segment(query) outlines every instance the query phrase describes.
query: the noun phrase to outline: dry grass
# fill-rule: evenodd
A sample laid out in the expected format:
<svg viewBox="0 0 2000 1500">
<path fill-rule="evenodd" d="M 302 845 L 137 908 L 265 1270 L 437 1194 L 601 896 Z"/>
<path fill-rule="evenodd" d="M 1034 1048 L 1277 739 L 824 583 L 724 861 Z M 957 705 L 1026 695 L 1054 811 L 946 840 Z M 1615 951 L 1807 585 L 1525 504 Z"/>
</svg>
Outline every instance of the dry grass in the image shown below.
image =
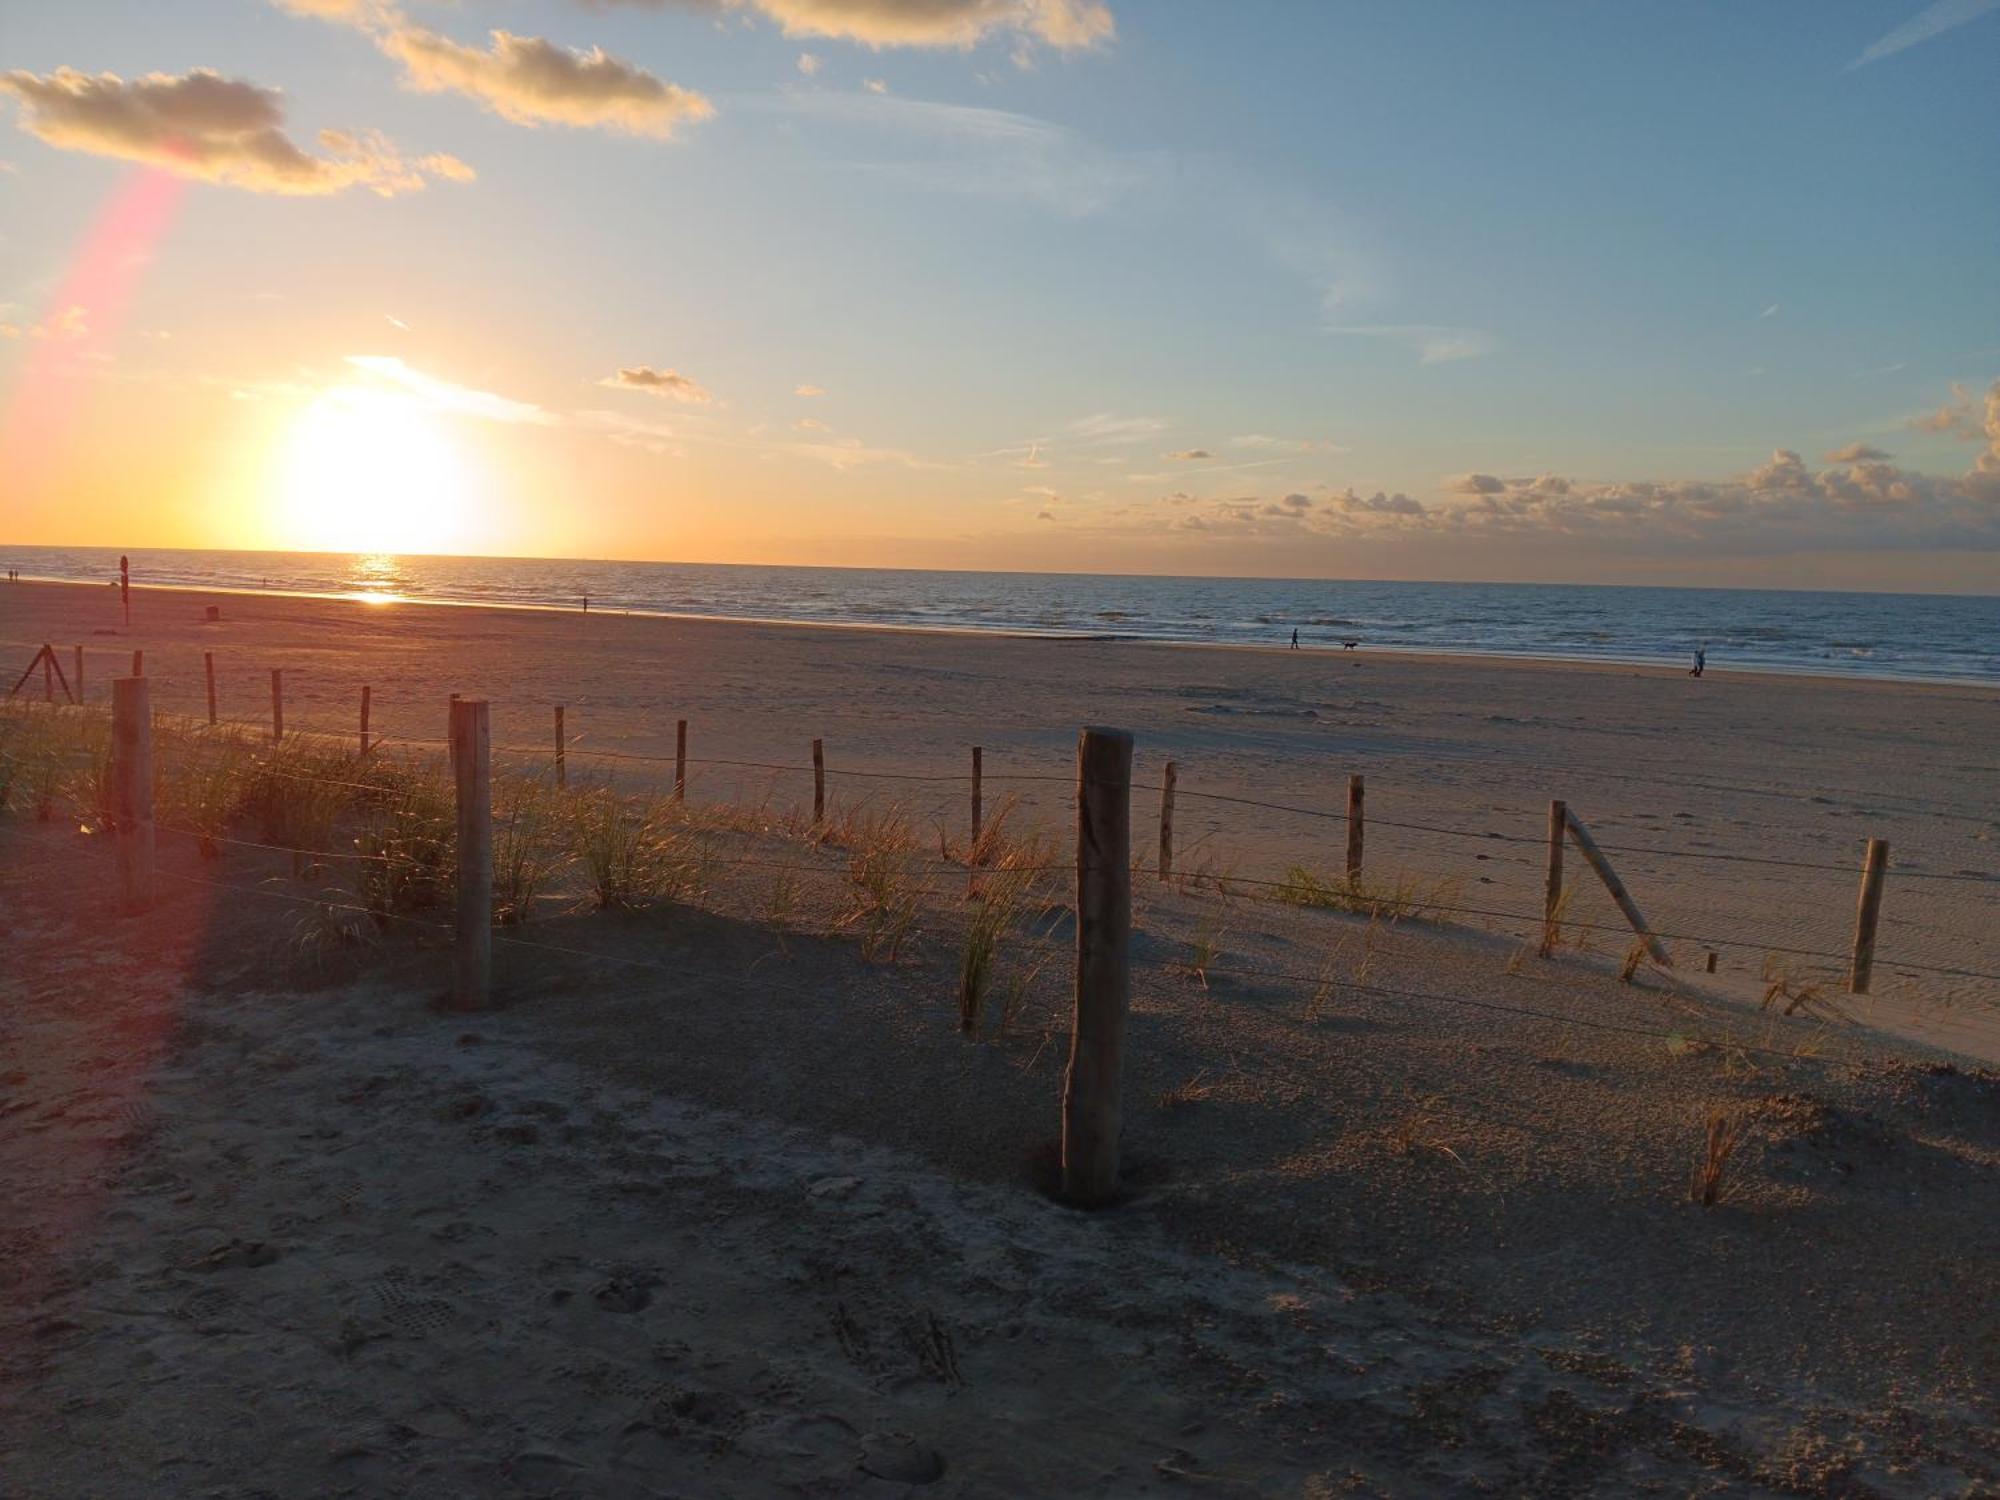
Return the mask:
<svg viewBox="0 0 2000 1500">
<path fill-rule="evenodd" d="M 1171 1111 L 1181 1109 L 1211 1099 L 1215 1093 L 1215 1086 L 1209 1079 L 1205 1069 L 1180 1084 L 1163 1092 L 1158 1101 L 1160 1109 Z"/>
<path fill-rule="evenodd" d="M 1767 955 L 1762 973 L 1765 989 L 1760 1002 L 1762 1009 L 1788 1017 L 1804 1015 L 1830 1023 L 1844 1023 L 1850 1019 L 1846 1011 L 1825 994 L 1824 981 L 1804 979 L 1787 963 L 1776 955 Z"/>
<path fill-rule="evenodd" d="M 1689 1183 L 1689 1199 L 1705 1208 L 1711 1208 L 1734 1197 L 1741 1186 L 1729 1180 L 1730 1166 L 1747 1134 L 1749 1122 L 1745 1116 L 1718 1109 L 1710 1113 L 1706 1122 L 1703 1145 L 1697 1154 Z"/>
<path fill-rule="evenodd" d="M 1426 881 L 1400 872 L 1385 883 L 1372 882 L 1362 875 L 1321 876 L 1305 866 L 1293 865 L 1276 891 L 1277 900 L 1296 906 L 1341 911 L 1391 923 L 1404 921 L 1441 923 L 1457 903 L 1460 889 L 1455 880 Z"/>
</svg>

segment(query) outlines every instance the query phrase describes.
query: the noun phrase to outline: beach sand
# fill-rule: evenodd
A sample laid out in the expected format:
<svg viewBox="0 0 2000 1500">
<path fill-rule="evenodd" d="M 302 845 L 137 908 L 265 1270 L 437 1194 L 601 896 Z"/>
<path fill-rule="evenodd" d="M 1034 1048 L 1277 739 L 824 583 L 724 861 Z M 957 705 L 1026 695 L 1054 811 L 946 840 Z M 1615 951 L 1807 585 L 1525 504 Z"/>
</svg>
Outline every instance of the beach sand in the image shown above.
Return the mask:
<svg viewBox="0 0 2000 1500">
<path fill-rule="evenodd" d="M 771 828 L 716 834 L 734 854 L 695 907 L 546 917 L 496 953 L 496 1011 L 441 1015 L 442 936 L 417 927 L 328 960 L 300 941 L 316 890 L 282 855 L 162 838 L 163 900 L 143 918 L 113 917 L 101 841 L 16 816 L 0 823 L 0 1477 L 5 1494 L 862 1495 L 1985 1494 L 2000 1484 L 2000 1324 L 1988 1282 L 2000 1243 L 2000 1080 L 1970 1055 L 1992 1040 L 1982 984 L 1903 965 L 1993 969 L 1991 885 L 1890 881 L 1880 1003 L 1847 1026 L 1760 1010 L 1762 950 L 1727 949 L 1712 980 L 1694 962 L 1617 981 L 1622 934 L 1540 961 L 1497 919 L 1399 926 L 1273 905 L 1215 878 L 1340 866 L 1341 824 L 1187 797 L 1178 809 L 1186 883 L 1137 882 L 1123 1205 L 1083 1215 L 1042 1196 L 1065 1047 L 1068 913 L 1057 903 L 1004 959 L 1023 996 L 1007 1027 L 958 1034 L 954 985 L 967 915 L 962 886 L 932 891 L 894 962 L 817 920 L 847 880 L 846 856 Z M 387 729 L 434 738 L 450 691 L 492 697 L 496 744 L 542 745 L 559 701 L 584 748 L 658 755 L 687 716 L 696 756 L 802 765 L 817 734 L 835 771 L 953 773 L 979 742 L 991 781 L 1059 825 L 1078 723 L 1131 727 L 1145 784 L 1170 755 L 1190 790 L 1337 811 L 1350 770 L 1367 774 L 1370 817 L 1480 835 L 1370 827 L 1368 867 L 1458 880 L 1465 905 L 1538 912 L 1546 798 L 1563 794 L 1605 840 L 1851 866 L 1868 834 L 1935 874 L 1990 866 L 1991 696 L 1970 690 L 1506 663 L 1188 649 L 227 597 L 207 627 L 196 595 L 138 594 L 129 637 L 91 590 L 0 588 L 0 639 L 86 645 L 94 701 L 120 654 L 142 646 L 160 707 L 200 710 L 200 651 L 216 651 L 227 713 L 256 717 L 283 667 L 289 725 L 345 730 L 364 681 Z M 1639 899 L 1668 931 L 1794 930 L 1837 952 L 1852 916 L 1853 874 L 1614 853 Z M 833 778 L 836 809 L 862 799 L 963 825 L 964 786 Z M 1748 1123 L 1721 1206 L 1688 1202 L 1689 1170 L 1715 1111 Z M 800 774 L 699 765 L 692 798 L 808 799 Z M 755 856 L 819 865 L 783 922 Z M 1958 1047 L 1954 1055 L 1892 1041 L 1876 1022 Z"/>
</svg>

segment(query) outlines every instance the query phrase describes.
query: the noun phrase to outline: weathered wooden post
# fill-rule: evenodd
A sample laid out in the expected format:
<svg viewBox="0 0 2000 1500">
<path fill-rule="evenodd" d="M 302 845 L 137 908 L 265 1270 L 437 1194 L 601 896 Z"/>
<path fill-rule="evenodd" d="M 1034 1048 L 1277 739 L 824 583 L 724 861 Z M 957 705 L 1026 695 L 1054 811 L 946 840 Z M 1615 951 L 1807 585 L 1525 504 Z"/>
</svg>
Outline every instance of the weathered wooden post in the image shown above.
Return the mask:
<svg viewBox="0 0 2000 1500">
<path fill-rule="evenodd" d="M 1551 957 L 1559 937 L 1564 879 L 1564 854 L 1567 813 L 1565 801 L 1559 799 L 1550 801 L 1547 834 L 1547 864 L 1543 929 L 1538 951 L 1542 958 Z"/>
<path fill-rule="evenodd" d="M 489 704 L 485 699 L 452 698 L 448 738 L 456 792 L 457 871 L 452 1005 L 459 1010 L 484 1009 L 489 999 L 491 972 L 492 833 L 490 807 L 490 733 Z"/>
<path fill-rule="evenodd" d="M 217 723 L 217 697 L 213 653 L 204 651 L 204 658 L 208 720 L 211 727 Z"/>
<path fill-rule="evenodd" d="M 983 748 L 975 744 L 971 749 L 971 845 L 975 850 L 982 835 L 983 813 L 982 797 L 983 787 Z"/>
<path fill-rule="evenodd" d="M 114 679 L 112 737 L 112 812 L 115 823 L 116 856 L 124 911 L 135 914 L 149 909 L 154 899 L 155 838 L 149 685 L 143 677 Z"/>
<path fill-rule="evenodd" d="M 1120 1151 L 1122 1051 L 1129 999 L 1129 942 L 1131 926 L 1130 782 L 1133 742 L 1129 732 L 1088 726 L 1081 732 L 1078 753 L 1077 830 L 1077 958 L 1071 1053 L 1064 1080 L 1061 1179 L 1062 1197 L 1080 1205 L 1104 1204 L 1116 1197 Z"/>
<path fill-rule="evenodd" d="M 132 656 L 132 666 L 131 675 L 135 677 L 143 676 L 144 658 L 143 649 L 135 649 Z"/>
<path fill-rule="evenodd" d="M 557 703 L 554 707 L 554 770 L 558 788 L 566 788 L 566 747 L 565 706 Z"/>
<path fill-rule="evenodd" d="M 1163 769 L 1161 795 L 1159 841 L 1159 878 L 1162 883 L 1171 881 L 1173 870 L 1173 826 L 1177 768 L 1177 763 L 1169 759 Z"/>
<path fill-rule="evenodd" d="M 677 720 L 674 785 L 674 801 L 684 803 L 686 788 L 687 744 L 687 719 Z"/>
<path fill-rule="evenodd" d="M 825 815 L 825 775 L 823 751 L 823 741 L 816 737 L 812 742 L 812 755 L 814 778 L 814 806 L 813 819 L 815 826 L 823 824 Z"/>
<path fill-rule="evenodd" d="M 1364 817 L 1364 782 L 1361 774 L 1353 774 L 1349 777 L 1347 803 L 1347 829 L 1346 872 L 1350 881 L 1358 879 L 1362 872 L 1365 822 Z"/>
<path fill-rule="evenodd" d="M 44 681 L 45 701 L 52 706 L 54 701 L 54 658 L 50 647 L 45 644 L 40 655 Z"/>
<path fill-rule="evenodd" d="M 370 748 L 370 725 L 372 686 L 364 684 L 361 689 L 359 725 L 359 754 L 365 758 Z"/>
<path fill-rule="evenodd" d="M 1649 956 L 1662 967 L 1672 967 L 1672 961 L 1664 947 L 1651 932 L 1649 925 L 1622 881 L 1583 823 L 1566 806 L 1564 816 L 1568 833 L 1632 928 L 1642 941 Z"/>
<path fill-rule="evenodd" d="M 85 683 L 85 661 L 84 648 L 79 644 L 74 647 L 75 700 L 79 704 L 84 703 Z"/>
<path fill-rule="evenodd" d="M 1871 838 L 1868 842 L 1858 900 L 1849 987 L 1852 993 L 1864 995 L 1870 992 L 1878 920 L 1890 848 L 1885 840 Z"/>
<path fill-rule="evenodd" d="M 274 744 L 283 740 L 283 704 L 282 669 L 274 668 L 270 672 L 271 685 L 272 737 Z"/>
</svg>

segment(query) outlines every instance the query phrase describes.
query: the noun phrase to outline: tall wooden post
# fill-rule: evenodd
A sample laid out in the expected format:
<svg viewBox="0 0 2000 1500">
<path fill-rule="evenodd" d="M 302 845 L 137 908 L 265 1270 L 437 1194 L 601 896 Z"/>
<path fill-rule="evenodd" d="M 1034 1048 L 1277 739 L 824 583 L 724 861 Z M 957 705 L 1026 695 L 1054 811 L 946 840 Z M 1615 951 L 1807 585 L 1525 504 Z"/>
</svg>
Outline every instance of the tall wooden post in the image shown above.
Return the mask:
<svg viewBox="0 0 2000 1500">
<path fill-rule="evenodd" d="M 687 719 L 677 720 L 674 785 L 674 801 L 684 803 L 686 788 L 687 746 Z"/>
<path fill-rule="evenodd" d="M 1347 827 L 1346 874 L 1351 881 L 1359 878 L 1363 865 L 1364 831 L 1364 781 L 1360 773 L 1349 776 L 1347 803 Z"/>
<path fill-rule="evenodd" d="M 1162 777 L 1159 840 L 1159 878 L 1162 883 L 1171 881 L 1173 870 L 1173 826 L 1177 769 L 1177 763 L 1169 759 L 1165 764 Z"/>
<path fill-rule="evenodd" d="M 144 654 L 143 649 L 135 649 L 132 656 L 132 663 L 131 676 L 138 677 L 144 675 Z"/>
<path fill-rule="evenodd" d="M 372 690 L 371 686 L 364 684 L 361 689 L 359 725 L 359 754 L 365 758 L 370 748 L 370 725 Z"/>
<path fill-rule="evenodd" d="M 84 648 L 79 644 L 74 647 L 75 700 L 79 704 L 84 703 L 85 683 L 85 663 Z"/>
<path fill-rule="evenodd" d="M 492 876 L 492 835 L 490 801 L 490 733 L 489 704 L 485 699 L 453 698 L 450 707 L 449 743 L 456 793 L 457 871 L 452 1005 L 458 1010 L 484 1009 L 489 999 L 491 974 Z"/>
<path fill-rule="evenodd" d="M 976 847 L 981 837 L 983 824 L 983 748 L 975 744 L 971 749 L 971 844 Z"/>
<path fill-rule="evenodd" d="M 1549 809 L 1547 836 L 1547 868 L 1545 888 L 1544 925 L 1538 951 L 1542 958 L 1550 957 L 1558 939 L 1564 880 L 1564 856 L 1567 810 L 1563 800 L 1552 800 Z"/>
<path fill-rule="evenodd" d="M 1565 808 L 1565 824 L 1571 840 L 1578 848 L 1636 934 L 1640 937 L 1649 956 L 1662 967 L 1672 967 L 1672 961 L 1664 947 L 1652 933 L 1646 920 L 1622 881 L 1585 826 L 1572 812 Z"/>
<path fill-rule="evenodd" d="M 282 669 L 274 668 L 270 672 L 271 686 L 272 736 L 274 743 L 282 741 L 284 732 L 283 725 L 283 702 Z"/>
<path fill-rule="evenodd" d="M 1858 901 L 1849 988 L 1852 993 L 1865 995 L 1870 992 L 1877 928 L 1890 847 L 1885 840 L 1872 838 L 1868 841 Z"/>
<path fill-rule="evenodd" d="M 149 685 L 142 676 L 113 680 L 112 809 L 123 909 L 133 914 L 149 909 L 154 899 L 155 831 L 153 809 L 153 781 Z"/>
<path fill-rule="evenodd" d="M 1116 1195 L 1120 1152 L 1122 1052 L 1129 1000 L 1129 943 L 1131 926 L 1130 783 L 1133 742 L 1129 732 L 1085 727 L 1079 739 L 1077 809 L 1077 958 L 1071 1054 L 1064 1080 L 1061 1189 L 1066 1200 L 1085 1205 L 1109 1203 Z"/>
<path fill-rule="evenodd" d="M 54 660 L 52 649 L 45 644 L 40 654 L 44 680 L 45 702 L 52 705 L 54 701 Z"/>
<path fill-rule="evenodd" d="M 212 727 L 217 723 L 217 701 L 215 671 L 213 653 L 204 651 L 204 659 L 208 721 Z"/>
<path fill-rule="evenodd" d="M 566 743 L 565 706 L 557 703 L 554 707 L 554 767 L 556 782 L 559 788 L 566 788 Z"/>
<path fill-rule="evenodd" d="M 823 824 L 825 815 L 825 775 L 823 749 L 823 741 L 816 737 L 812 742 L 812 755 L 814 778 L 814 805 L 813 820 L 815 825 Z"/>
</svg>

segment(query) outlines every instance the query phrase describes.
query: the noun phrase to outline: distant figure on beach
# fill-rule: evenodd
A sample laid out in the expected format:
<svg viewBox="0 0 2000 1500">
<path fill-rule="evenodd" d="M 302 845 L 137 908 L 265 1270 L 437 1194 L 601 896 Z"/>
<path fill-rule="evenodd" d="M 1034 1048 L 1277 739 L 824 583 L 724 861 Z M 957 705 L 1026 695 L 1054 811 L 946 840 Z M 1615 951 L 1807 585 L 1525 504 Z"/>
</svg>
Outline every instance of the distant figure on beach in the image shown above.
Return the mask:
<svg viewBox="0 0 2000 1500">
<path fill-rule="evenodd" d="M 1358 640 L 1344 640 L 1342 644 L 1344 650 L 1354 651 L 1359 645 Z"/>
<path fill-rule="evenodd" d="M 1705 647 L 1697 649 L 1694 655 L 1694 663 L 1688 675 L 1698 678 L 1705 673 L 1706 656 Z"/>
<path fill-rule="evenodd" d="M 584 613 L 589 613 L 590 603 L 588 593 L 583 595 L 582 608 Z"/>
<path fill-rule="evenodd" d="M 1290 649 L 1295 650 L 1301 650 L 1298 629 L 1294 628 L 1291 634 L 1290 643 Z"/>
</svg>

